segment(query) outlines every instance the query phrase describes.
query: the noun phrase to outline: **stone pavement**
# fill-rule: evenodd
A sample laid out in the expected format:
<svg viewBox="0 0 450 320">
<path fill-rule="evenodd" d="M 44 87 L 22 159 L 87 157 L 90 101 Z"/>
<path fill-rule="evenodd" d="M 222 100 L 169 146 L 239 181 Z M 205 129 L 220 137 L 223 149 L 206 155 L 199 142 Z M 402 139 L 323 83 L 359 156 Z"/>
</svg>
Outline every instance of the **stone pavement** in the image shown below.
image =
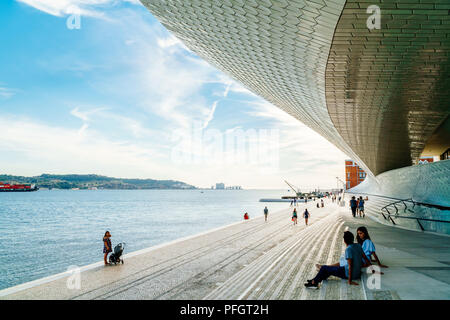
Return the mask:
<svg viewBox="0 0 450 320">
<path fill-rule="evenodd" d="M 67 285 L 67 275 L 61 275 L 0 291 L 0 299 L 246 299 L 450 299 L 450 237 L 430 234 L 390 227 L 369 218 L 352 218 L 349 210 L 325 200 L 325 208 L 316 209 L 314 201 L 298 205 L 299 221 L 295 227 L 290 219 L 292 208 L 269 214 L 269 221 L 265 223 L 263 215 L 188 238 L 125 255 L 125 264 L 105 267 L 98 263 L 81 272 L 81 289 L 69 289 Z M 319 290 L 304 289 L 303 283 L 314 276 L 316 263 L 336 263 L 344 249 L 342 237 L 346 227 L 355 234 L 359 225 L 366 226 L 377 248 L 377 252 L 383 263 L 389 266 L 381 277 L 380 287 L 373 289 L 374 279 L 364 275 L 359 286 L 348 286 L 346 281 L 332 277 L 325 281 Z M 306 205 L 311 213 L 308 227 L 301 217 Z"/>
</svg>

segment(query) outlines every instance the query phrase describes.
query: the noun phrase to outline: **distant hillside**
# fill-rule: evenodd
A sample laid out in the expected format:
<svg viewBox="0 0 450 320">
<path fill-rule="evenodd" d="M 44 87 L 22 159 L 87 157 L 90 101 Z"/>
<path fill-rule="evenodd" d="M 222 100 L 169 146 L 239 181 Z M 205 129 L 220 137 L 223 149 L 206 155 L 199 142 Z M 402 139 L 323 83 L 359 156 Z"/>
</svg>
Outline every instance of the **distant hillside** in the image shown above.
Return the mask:
<svg viewBox="0 0 450 320">
<path fill-rule="evenodd" d="M 74 174 L 64 175 L 59 175 L 43 174 L 39 176 L 30 177 L 6 175 L 0 175 L 0 182 L 17 183 L 28 183 L 35 184 L 41 188 L 71 189 L 74 188 L 86 189 L 95 187 L 99 189 L 196 189 L 196 187 L 179 181 L 169 180 L 137 179 L 126 179 L 114 178 L 92 174 L 86 175 L 78 175 Z"/>
</svg>

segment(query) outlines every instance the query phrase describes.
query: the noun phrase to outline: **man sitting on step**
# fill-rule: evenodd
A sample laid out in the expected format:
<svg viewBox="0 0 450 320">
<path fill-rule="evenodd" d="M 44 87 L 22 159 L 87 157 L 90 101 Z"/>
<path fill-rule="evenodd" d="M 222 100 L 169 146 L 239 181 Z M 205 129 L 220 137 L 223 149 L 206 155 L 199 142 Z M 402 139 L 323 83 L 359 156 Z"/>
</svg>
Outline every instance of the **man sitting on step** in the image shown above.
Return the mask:
<svg viewBox="0 0 450 320">
<path fill-rule="evenodd" d="M 352 280 L 360 278 L 361 274 L 361 269 L 363 262 L 363 258 L 368 262 L 366 263 L 371 264 L 368 258 L 367 258 L 359 244 L 354 244 L 354 236 L 351 232 L 347 231 L 344 234 L 344 242 L 347 247 L 343 256 L 338 263 L 331 265 L 315 265 L 318 267 L 319 271 L 315 278 L 311 280 L 307 280 L 306 287 L 309 288 L 317 289 L 322 281 L 333 275 L 344 279 L 348 279 L 348 284 L 353 285 L 358 285 L 358 283 Z"/>
</svg>

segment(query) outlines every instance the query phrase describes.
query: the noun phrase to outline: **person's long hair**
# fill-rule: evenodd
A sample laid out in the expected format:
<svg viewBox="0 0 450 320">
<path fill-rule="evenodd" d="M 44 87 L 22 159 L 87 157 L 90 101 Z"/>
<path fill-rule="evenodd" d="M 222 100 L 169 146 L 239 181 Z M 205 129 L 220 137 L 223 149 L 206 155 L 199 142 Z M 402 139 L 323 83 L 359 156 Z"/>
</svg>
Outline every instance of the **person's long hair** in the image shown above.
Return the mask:
<svg viewBox="0 0 450 320">
<path fill-rule="evenodd" d="M 362 245 L 364 241 L 368 239 L 370 240 L 370 237 L 367 228 L 363 226 L 360 227 L 356 230 L 363 233 L 364 233 L 364 239 L 361 239 L 357 233 L 356 237 L 357 241 L 360 245 Z"/>
<path fill-rule="evenodd" d="M 104 237 L 103 238 L 107 237 L 106 236 L 109 232 L 110 231 L 106 231 Z"/>
</svg>

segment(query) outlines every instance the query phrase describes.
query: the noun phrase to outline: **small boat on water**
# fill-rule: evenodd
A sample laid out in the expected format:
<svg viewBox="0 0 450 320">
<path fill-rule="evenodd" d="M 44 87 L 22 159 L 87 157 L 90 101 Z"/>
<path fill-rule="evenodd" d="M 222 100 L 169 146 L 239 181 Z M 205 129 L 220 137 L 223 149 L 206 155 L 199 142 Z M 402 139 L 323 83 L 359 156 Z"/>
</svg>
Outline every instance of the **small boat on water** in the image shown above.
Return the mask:
<svg viewBox="0 0 450 320">
<path fill-rule="evenodd" d="M 39 188 L 34 184 L 12 184 L 0 182 L 0 192 L 30 192 L 39 190 Z"/>
</svg>

